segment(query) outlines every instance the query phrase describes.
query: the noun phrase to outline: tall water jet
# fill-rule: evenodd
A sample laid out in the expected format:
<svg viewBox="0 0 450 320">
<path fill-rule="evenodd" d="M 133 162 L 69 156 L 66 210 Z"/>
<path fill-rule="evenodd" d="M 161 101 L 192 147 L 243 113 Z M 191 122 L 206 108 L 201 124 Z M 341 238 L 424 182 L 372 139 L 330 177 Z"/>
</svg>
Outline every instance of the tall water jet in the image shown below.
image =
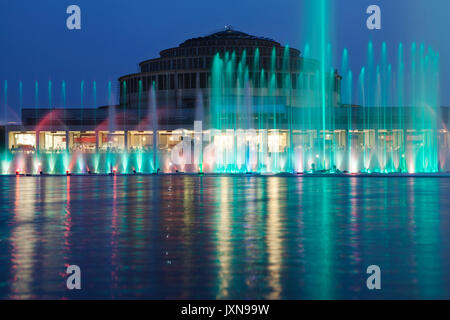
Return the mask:
<svg viewBox="0 0 450 320">
<path fill-rule="evenodd" d="M 3 105 L 3 120 L 5 127 L 5 138 L 4 142 L 5 148 L 3 151 L 4 152 L 2 164 L 2 174 L 3 174 L 7 173 L 9 169 L 8 152 L 8 138 L 7 123 L 8 125 L 7 116 L 7 94 L 8 84 L 6 79 L 4 82 L 4 90 L 3 94 L 4 98 Z"/>
<path fill-rule="evenodd" d="M 48 98 L 50 110 L 52 107 L 52 82 L 53 81 L 49 80 L 48 85 Z"/>
<path fill-rule="evenodd" d="M 38 81 L 35 81 L 34 99 L 34 102 L 35 108 L 38 108 L 39 104 L 39 88 Z"/>
<path fill-rule="evenodd" d="M 114 103 L 112 95 L 112 86 L 111 81 L 108 81 L 108 107 L 108 131 L 111 132 L 115 131 L 115 122 L 116 118 Z"/>
<path fill-rule="evenodd" d="M 19 105 L 20 111 L 23 107 L 23 84 L 21 80 L 19 83 Z"/>
<path fill-rule="evenodd" d="M 352 83 L 348 81 L 348 75 L 350 71 L 349 68 L 349 58 L 348 49 L 344 48 L 342 55 L 341 70 L 341 72 L 344 76 L 344 80 L 342 86 L 341 98 L 341 102 L 344 104 L 351 104 L 352 99 L 351 94 L 351 87 Z"/>
<path fill-rule="evenodd" d="M 81 114 L 81 118 L 83 121 L 83 116 L 84 100 L 84 80 L 82 80 L 80 84 L 80 106 Z"/>
<path fill-rule="evenodd" d="M 114 103 L 112 91 L 112 86 L 111 81 L 108 81 L 108 117 L 108 132 L 107 137 L 109 140 L 110 134 L 110 133 L 115 132 L 116 128 L 116 109 L 114 105 Z M 111 149 L 108 144 L 106 147 L 105 154 L 106 159 L 105 164 L 105 171 L 108 173 L 113 173 L 115 164 L 113 157 L 111 153 Z"/>
<path fill-rule="evenodd" d="M 328 108 L 333 105 L 332 80 L 333 68 L 331 64 L 333 60 L 330 42 L 332 39 L 332 31 L 330 27 L 333 23 L 333 17 L 332 13 L 334 9 L 331 1 L 327 0 L 310 1 L 305 4 L 306 8 L 303 12 L 307 13 L 304 18 L 305 39 L 308 44 L 308 56 L 314 57 L 320 61 L 320 68 L 316 74 L 314 81 L 318 98 L 312 107 L 320 109 L 313 112 L 311 127 L 317 130 L 321 137 L 320 146 L 321 144 L 320 152 L 316 154 L 317 163 L 320 169 L 327 170 L 333 166 L 334 160 L 331 154 L 327 150 L 334 149 L 333 140 L 329 140 L 330 136 L 329 133 L 333 128 L 333 108 Z"/>
<path fill-rule="evenodd" d="M 67 103 L 67 95 L 66 82 L 63 80 L 61 84 L 61 94 L 63 110 L 64 112 L 66 111 Z"/>
<path fill-rule="evenodd" d="M 203 152 L 202 148 L 203 140 L 203 128 L 206 124 L 204 122 L 204 103 L 203 94 L 201 90 L 197 89 L 196 100 L 195 112 L 194 133 L 194 137 L 195 141 L 194 148 L 194 162 L 198 167 L 199 174 L 203 172 Z"/>
<path fill-rule="evenodd" d="M 62 159 L 63 166 L 63 170 L 67 172 L 68 170 L 70 173 L 70 165 L 71 157 L 70 142 L 69 144 L 70 139 L 70 135 L 68 131 L 67 130 L 65 135 L 66 143 L 66 147 L 63 154 L 63 161 Z M 61 96 L 63 112 L 62 112 L 64 120 L 65 119 L 67 119 L 67 91 L 66 84 L 65 80 L 62 80 L 61 85 Z M 68 130 L 67 126 L 65 129 Z"/>
</svg>

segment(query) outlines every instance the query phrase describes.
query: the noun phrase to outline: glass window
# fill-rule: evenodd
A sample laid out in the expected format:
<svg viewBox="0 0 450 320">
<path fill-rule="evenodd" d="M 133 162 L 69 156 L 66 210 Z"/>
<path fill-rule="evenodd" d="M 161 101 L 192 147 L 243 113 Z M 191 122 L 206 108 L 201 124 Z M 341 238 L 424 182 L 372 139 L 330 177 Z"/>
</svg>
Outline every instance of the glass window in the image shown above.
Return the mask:
<svg viewBox="0 0 450 320">
<path fill-rule="evenodd" d="M 125 141 L 124 132 L 122 131 L 115 131 L 113 132 L 100 132 L 99 135 L 99 149 L 103 151 L 114 152 L 123 151 L 125 148 Z"/>
<path fill-rule="evenodd" d="M 128 141 L 129 143 L 129 148 L 131 151 L 135 151 L 139 150 L 144 151 L 149 151 L 152 149 L 153 145 L 153 133 L 150 131 L 131 131 L 128 133 L 129 137 Z"/>
<path fill-rule="evenodd" d="M 195 73 L 191 73 L 191 88 L 197 88 L 196 77 L 197 74 Z"/>
<path fill-rule="evenodd" d="M 200 73 L 200 88 L 206 88 L 206 82 L 207 84 L 206 77 L 207 79 L 206 74 L 206 73 Z"/>
<path fill-rule="evenodd" d="M 66 135 L 65 131 L 60 131 L 56 132 L 40 132 L 40 150 L 49 151 L 61 151 L 66 150 Z"/>
<path fill-rule="evenodd" d="M 96 146 L 96 136 L 95 132 L 81 132 L 77 131 L 79 132 L 69 132 L 69 148 L 70 152 L 84 152 L 91 153 L 95 152 Z"/>
<path fill-rule="evenodd" d="M 171 90 L 175 89 L 175 76 L 174 74 L 170 74 L 170 85 L 169 89 Z"/>
<path fill-rule="evenodd" d="M 183 85 L 183 74 L 178 74 L 178 89 L 182 89 L 184 88 Z"/>
<path fill-rule="evenodd" d="M 184 75 L 184 87 L 185 89 L 189 89 L 191 88 L 190 83 L 190 75 L 191 74 L 187 73 L 185 74 Z"/>
<path fill-rule="evenodd" d="M 23 152 L 30 153 L 35 151 L 36 149 L 36 133 L 34 132 L 9 132 L 9 147 L 12 152 Z"/>
</svg>

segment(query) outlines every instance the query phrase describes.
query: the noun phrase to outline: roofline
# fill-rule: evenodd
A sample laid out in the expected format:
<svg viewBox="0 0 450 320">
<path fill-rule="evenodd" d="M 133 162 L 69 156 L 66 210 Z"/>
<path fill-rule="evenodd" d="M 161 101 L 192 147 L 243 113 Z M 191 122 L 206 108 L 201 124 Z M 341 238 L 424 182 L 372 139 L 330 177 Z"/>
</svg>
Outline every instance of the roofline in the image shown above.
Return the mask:
<svg viewBox="0 0 450 320">
<path fill-rule="evenodd" d="M 165 49 L 159 52 L 160 56 L 160 57 L 148 59 L 143 61 L 139 63 L 139 67 L 140 67 L 144 64 L 155 60 L 164 59 L 173 59 L 171 58 L 167 58 L 161 57 L 161 53 L 167 50 L 170 50 L 178 48 L 179 47 L 174 47 L 166 49 Z"/>
</svg>

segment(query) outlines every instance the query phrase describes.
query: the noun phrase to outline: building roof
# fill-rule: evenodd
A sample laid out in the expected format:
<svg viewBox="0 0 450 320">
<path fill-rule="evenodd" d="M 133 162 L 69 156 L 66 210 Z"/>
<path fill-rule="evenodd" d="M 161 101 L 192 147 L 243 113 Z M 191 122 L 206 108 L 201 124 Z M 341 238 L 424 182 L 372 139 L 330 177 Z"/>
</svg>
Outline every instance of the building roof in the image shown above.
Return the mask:
<svg viewBox="0 0 450 320">
<path fill-rule="evenodd" d="M 271 42 L 271 45 L 276 46 L 280 46 L 280 44 L 272 39 L 264 37 L 260 37 L 252 35 L 239 31 L 232 29 L 232 27 L 226 27 L 226 29 L 221 31 L 210 34 L 206 36 L 193 38 L 187 40 L 180 45 L 180 47 L 193 46 L 197 45 L 202 42 L 210 40 L 253 40 L 266 41 Z"/>
</svg>

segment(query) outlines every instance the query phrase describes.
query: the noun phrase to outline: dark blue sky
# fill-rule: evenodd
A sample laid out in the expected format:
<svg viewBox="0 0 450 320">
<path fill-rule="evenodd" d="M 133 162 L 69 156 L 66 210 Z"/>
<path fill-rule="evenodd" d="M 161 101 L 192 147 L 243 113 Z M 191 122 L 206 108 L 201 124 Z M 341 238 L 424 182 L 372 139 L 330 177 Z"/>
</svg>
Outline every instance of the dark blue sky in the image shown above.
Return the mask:
<svg viewBox="0 0 450 320">
<path fill-rule="evenodd" d="M 48 80 L 53 82 L 52 105 L 61 106 L 60 84 L 63 79 L 67 84 L 67 106 L 80 106 L 80 81 L 84 80 L 89 89 L 93 80 L 98 82 L 98 104 L 106 104 L 107 81 L 113 81 L 114 86 L 119 75 L 136 72 L 139 61 L 158 56 L 160 50 L 178 45 L 187 38 L 204 35 L 222 29 L 224 25 L 232 25 L 237 29 L 251 34 L 270 37 L 280 42 L 303 50 L 306 37 L 304 25 L 309 14 L 303 10 L 305 3 L 312 0 L 230 0 L 223 1 L 209 0 L 180 1 L 176 0 L 166 1 L 140 0 L 47 0 L 33 1 L 16 0 L 0 2 L 0 79 L 2 88 L 0 95 L 3 105 L 4 99 L 4 80 L 8 81 L 8 104 L 13 111 L 19 108 L 19 81 L 23 81 L 24 107 L 34 107 L 34 82 L 38 80 L 40 91 L 39 105 L 48 106 Z M 450 78 L 450 42 L 447 37 L 450 26 L 450 0 L 330 0 L 334 3 L 333 14 L 333 50 L 338 68 L 343 47 L 349 48 L 351 67 L 356 74 L 365 63 L 367 42 L 372 40 L 376 49 L 381 46 L 382 41 L 386 41 L 392 58 L 396 59 L 396 47 L 401 40 L 407 48 L 412 41 L 423 42 L 441 53 L 442 104 L 450 105 L 450 94 L 447 89 Z M 365 25 L 367 16 L 364 11 L 371 4 L 379 4 L 382 10 L 382 31 L 369 31 Z M 71 4 L 80 5 L 82 12 L 82 31 L 69 31 L 66 27 L 66 7 Z M 87 88 L 84 105 L 92 105 L 92 95 Z"/>
</svg>

